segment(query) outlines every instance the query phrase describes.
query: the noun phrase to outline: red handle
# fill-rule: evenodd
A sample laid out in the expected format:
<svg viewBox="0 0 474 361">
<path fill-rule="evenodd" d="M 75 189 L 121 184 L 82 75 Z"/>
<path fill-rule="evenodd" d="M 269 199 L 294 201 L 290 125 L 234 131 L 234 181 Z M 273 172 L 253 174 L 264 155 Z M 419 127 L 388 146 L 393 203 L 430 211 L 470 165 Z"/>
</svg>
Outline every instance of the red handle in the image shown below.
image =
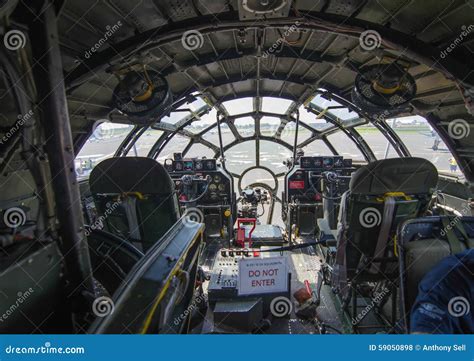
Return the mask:
<svg viewBox="0 0 474 361">
<path fill-rule="evenodd" d="M 249 236 L 248 239 L 251 239 L 252 234 L 256 226 L 256 222 L 257 222 L 256 218 L 238 218 L 237 221 L 237 227 L 238 229 L 242 228 L 239 226 L 244 223 L 251 224 L 253 224 L 253 226 L 249 232 Z"/>
</svg>

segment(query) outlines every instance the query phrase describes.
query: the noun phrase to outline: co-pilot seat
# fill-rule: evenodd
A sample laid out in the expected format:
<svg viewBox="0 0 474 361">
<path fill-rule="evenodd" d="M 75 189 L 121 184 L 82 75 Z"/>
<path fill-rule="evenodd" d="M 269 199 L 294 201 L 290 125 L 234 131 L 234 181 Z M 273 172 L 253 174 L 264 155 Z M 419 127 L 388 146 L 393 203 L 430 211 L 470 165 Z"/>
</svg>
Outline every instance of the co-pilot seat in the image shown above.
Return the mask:
<svg viewBox="0 0 474 361">
<path fill-rule="evenodd" d="M 332 284 L 334 291 L 339 292 L 346 302 L 355 296 L 357 285 L 366 282 L 375 282 L 396 279 L 397 273 L 396 239 L 395 235 L 397 227 L 401 221 L 422 216 L 428 208 L 438 180 L 438 173 L 433 164 L 426 160 L 419 158 L 399 158 L 376 161 L 362 167 L 353 173 L 349 186 L 349 190 L 343 195 L 339 214 L 335 260 L 332 276 Z"/>
<path fill-rule="evenodd" d="M 163 166 L 153 159 L 144 157 L 115 157 L 104 160 L 92 170 L 89 180 L 90 188 L 99 216 L 103 223 L 104 229 L 116 235 L 129 241 L 138 248 L 145 252 L 163 236 L 179 218 L 179 210 L 177 198 L 174 189 L 174 185 L 168 173 Z"/>
</svg>

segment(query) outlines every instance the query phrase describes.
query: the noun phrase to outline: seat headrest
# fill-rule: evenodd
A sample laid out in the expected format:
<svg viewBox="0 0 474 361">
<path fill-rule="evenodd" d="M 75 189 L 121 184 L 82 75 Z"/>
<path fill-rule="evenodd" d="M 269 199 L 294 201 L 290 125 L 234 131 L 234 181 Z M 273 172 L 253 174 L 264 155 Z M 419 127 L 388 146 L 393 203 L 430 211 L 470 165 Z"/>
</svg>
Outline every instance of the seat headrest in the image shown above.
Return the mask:
<svg viewBox="0 0 474 361">
<path fill-rule="evenodd" d="M 352 175 L 350 183 L 350 190 L 352 194 L 375 195 L 382 195 L 388 192 L 403 192 L 407 194 L 429 194 L 433 192 L 437 185 L 438 179 L 438 172 L 434 165 L 430 162 L 421 158 L 393 158 L 376 161 L 368 164 L 355 171 Z"/>
<path fill-rule="evenodd" d="M 174 191 L 174 184 L 165 168 L 155 160 L 147 157 L 115 157 L 104 160 L 95 166 L 92 171 L 89 180 L 91 194 L 110 193 L 137 192 L 144 194 L 168 195 Z"/>
</svg>

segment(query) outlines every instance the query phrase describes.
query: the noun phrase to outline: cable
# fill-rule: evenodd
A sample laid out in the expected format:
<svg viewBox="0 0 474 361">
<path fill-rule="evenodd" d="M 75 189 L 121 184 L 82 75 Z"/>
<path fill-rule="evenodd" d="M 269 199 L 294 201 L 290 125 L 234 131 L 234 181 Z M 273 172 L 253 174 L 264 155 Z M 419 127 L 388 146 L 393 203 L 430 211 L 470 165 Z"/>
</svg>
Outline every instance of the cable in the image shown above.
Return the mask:
<svg viewBox="0 0 474 361">
<path fill-rule="evenodd" d="M 304 248 L 321 244 L 324 245 L 326 244 L 326 241 L 323 241 L 319 240 L 321 241 L 311 242 L 307 242 L 289 246 L 264 250 L 260 250 L 260 252 L 274 252 L 291 251 L 291 250 Z"/>
<path fill-rule="evenodd" d="M 198 201 L 204 197 L 204 196 L 207 192 L 209 188 L 211 181 L 211 180 L 209 177 L 207 180 L 207 183 L 204 190 L 202 192 L 198 197 L 191 200 L 183 201 L 185 200 L 179 200 L 180 203 L 184 204 L 193 203 Z"/>
</svg>

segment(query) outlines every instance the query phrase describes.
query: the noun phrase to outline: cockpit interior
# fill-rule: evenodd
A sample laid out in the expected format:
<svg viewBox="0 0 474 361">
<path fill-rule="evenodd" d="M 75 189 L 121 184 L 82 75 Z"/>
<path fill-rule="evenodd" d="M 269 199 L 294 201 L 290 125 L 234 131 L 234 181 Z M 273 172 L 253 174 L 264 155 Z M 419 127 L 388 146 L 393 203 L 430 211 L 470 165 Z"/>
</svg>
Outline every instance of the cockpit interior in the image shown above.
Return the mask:
<svg viewBox="0 0 474 361">
<path fill-rule="evenodd" d="M 393 0 L 201 0 L 93 1 L 13 0 L 1 2 L 0 91 L 1 116 L 0 249 L 0 333 L 227 334 L 402 334 L 418 332 L 416 310 L 422 298 L 420 284 L 445 258 L 460 255 L 473 265 L 474 227 L 474 140 L 473 1 L 456 0 L 420 1 Z M 455 287 L 443 308 L 452 310 L 452 299 L 471 306 L 474 283 Z M 451 332 L 470 332 L 466 325 Z"/>
</svg>

